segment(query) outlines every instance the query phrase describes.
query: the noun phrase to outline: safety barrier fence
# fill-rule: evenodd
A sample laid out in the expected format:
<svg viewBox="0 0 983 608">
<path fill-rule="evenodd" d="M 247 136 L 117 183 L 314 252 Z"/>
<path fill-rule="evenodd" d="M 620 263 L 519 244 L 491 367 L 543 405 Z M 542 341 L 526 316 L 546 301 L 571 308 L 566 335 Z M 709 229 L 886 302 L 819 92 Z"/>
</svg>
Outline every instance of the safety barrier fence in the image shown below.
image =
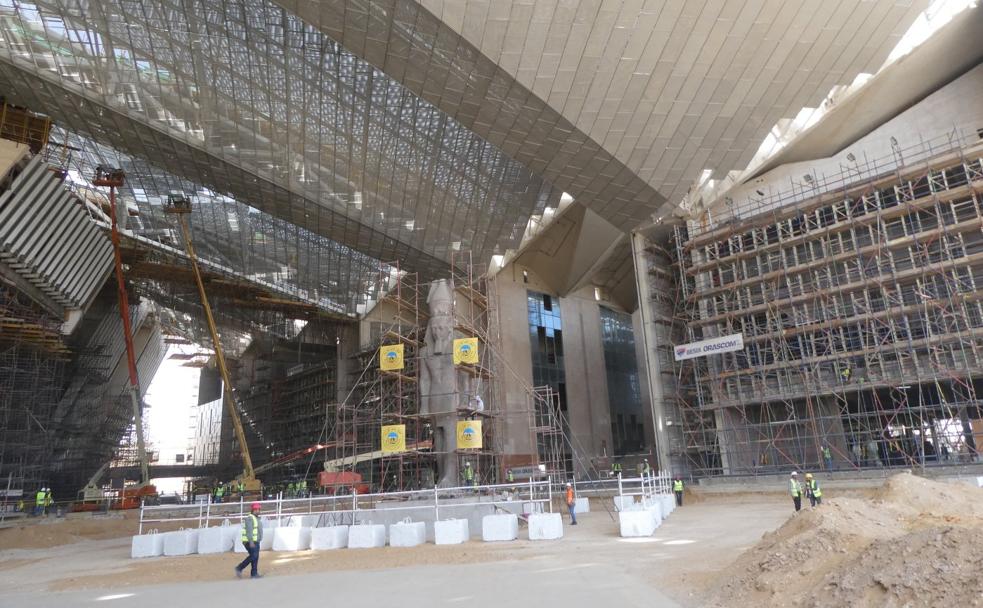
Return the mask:
<svg viewBox="0 0 983 608">
<path fill-rule="evenodd" d="M 648 473 L 633 477 L 627 477 L 620 475 L 607 479 L 580 481 L 572 482 L 578 496 L 639 496 L 646 498 L 660 494 L 670 494 L 672 487 L 672 474 L 667 471 L 651 471 Z"/>
<path fill-rule="evenodd" d="M 372 514 L 405 512 L 409 516 L 415 513 L 432 513 L 434 520 L 439 520 L 441 507 L 496 507 L 522 505 L 532 502 L 532 510 L 552 510 L 552 482 L 547 480 L 411 491 L 368 494 L 330 495 L 313 495 L 303 498 L 286 499 L 280 494 L 275 499 L 261 500 L 242 499 L 231 503 L 201 503 L 181 505 L 140 506 L 139 533 L 142 534 L 145 524 L 152 528 L 156 524 L 181 522 L 185 528 L 201 528 L 222 520 L 239 521 L 248 514 L 253 503 L 259 503 L 263 515 L 279 520 L 286 517 L 299 516 L 319 516 L 318 523 L 355 524 L 369 519 Z"/>
</svg>

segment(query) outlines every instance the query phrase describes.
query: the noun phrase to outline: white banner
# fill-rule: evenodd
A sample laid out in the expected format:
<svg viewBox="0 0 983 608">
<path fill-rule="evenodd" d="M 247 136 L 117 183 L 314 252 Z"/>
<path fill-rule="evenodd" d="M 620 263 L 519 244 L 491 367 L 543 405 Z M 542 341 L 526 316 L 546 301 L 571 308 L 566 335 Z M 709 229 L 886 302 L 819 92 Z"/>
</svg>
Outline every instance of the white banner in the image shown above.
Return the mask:
<svg viewBox="0 0 983 608">
<path fill-rule="evenodd" d="M 743 334 L 734 334 L 725 336 L 688 344 L 679 345 L 674 347 L 674 356 L 676 361 L 680 361 L 718 353 L 738 351 L 744 349 Z"/>
</svg>

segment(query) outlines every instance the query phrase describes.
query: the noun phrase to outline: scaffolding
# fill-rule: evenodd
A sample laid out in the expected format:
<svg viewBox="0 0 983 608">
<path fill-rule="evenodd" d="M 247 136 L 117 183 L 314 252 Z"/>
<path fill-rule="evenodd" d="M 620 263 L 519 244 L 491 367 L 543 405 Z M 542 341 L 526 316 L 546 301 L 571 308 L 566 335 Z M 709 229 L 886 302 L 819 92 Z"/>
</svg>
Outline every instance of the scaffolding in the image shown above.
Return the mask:
<svg viewBox="0 0 983 608">
<path fill-rule="evenodd" d="M 801 469 L 849 469 L 976 462 L 983 435 L 983 415 L 977 393 L 983 389 L 983 300 L 977 287 L 983 280 L 983 143 L 949 138 L 950 146 L 926 145 L 913 153 L 896 150 L 892 162 L 873 163 L 864 171 L 854 169 L 807 192 L 791 192 L 785 200 L 758 201 L 758 207 L 727 211 L 731 219 L 716 223 L 697 220 L 678 228 L 667 247 L 649 246 L 650 275 L 674 266 L 675 299 L 649 293 L 651 305 L 666 314 L 669 337 L 661 347 L 743 333 L 744 350 L 674 362 L 667 413 L 680 423 L 683 434 L 670 447 L 696 475 L 753 474 Z"/>
<path fill-rule="evenodd" d="M 47 483 L 48 466 L 51 450 L 51 417 L 60 397 L 65 363 L 68 352 L 58 333 L 58 321 L 0 281 L 0 489 L 31 491 Z"/>
</svg>

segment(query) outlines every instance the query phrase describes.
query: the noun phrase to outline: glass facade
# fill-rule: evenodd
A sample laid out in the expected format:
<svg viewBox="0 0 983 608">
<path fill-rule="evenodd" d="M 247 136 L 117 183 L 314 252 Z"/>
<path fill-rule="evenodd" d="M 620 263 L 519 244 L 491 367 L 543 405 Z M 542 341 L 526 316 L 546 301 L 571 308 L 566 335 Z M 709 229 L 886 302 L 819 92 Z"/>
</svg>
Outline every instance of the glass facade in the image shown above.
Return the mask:
<svg viewBox="0 0 983 608">
<path fill-rule="evenodd" d="M 645 451 L 644 427 L 643 422 L 644 418 L 636 356 L 634 332 L 631 315 L 600 307 L 602 338 L 610 413 L 614 455 L 619 456 Z"/>
<path fill-rule="evenodd" d="M 556 391 L 556 401 L 553 405 L 556 416 L 561 422 L 564 433 L 568 433 L 567 415 L 566 379 L 565 377 L 562 324 L 559 299 L 549 295 L 531 291 L 527 291 L 529 330 L 532 358 L 533 386 L 550 386 Z M 572 469 L 572 463 L 566 442 L 562 442 L 567 471 Z M 542 443 L 539 447 L 541 456 L 546 448 Z"/>
</svg>

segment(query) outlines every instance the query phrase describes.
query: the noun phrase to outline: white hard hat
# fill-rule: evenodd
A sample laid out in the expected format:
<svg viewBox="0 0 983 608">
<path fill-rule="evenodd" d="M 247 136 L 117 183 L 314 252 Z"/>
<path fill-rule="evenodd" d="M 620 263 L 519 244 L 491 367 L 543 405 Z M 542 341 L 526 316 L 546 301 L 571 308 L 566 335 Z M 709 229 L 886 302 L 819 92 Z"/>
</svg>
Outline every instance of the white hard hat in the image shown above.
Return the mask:
<svg viewBox="0 0 983 608">
<path fill-rule="evenodd" d="M 566 482 L 566 486 L 568 487 L 572 487 L 572 484 L 568 482 L 567 484 Z"/>
<path fill-rule="evenodd" d="M 796 476 L 799 474 L 795 471 L 794 470 L 791 474 L 791 476 Z"/>
</svg>

